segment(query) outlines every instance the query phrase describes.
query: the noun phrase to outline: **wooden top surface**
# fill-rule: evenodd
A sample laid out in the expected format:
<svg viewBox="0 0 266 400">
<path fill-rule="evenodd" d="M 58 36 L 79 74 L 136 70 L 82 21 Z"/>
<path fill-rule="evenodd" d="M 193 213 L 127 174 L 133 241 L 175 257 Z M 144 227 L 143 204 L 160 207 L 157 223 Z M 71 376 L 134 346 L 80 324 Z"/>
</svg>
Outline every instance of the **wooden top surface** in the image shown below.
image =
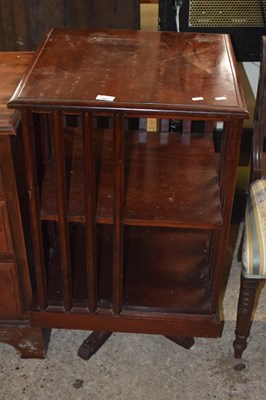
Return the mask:
<svg viewBox="0 0 266 400">
<path fill-rule="evenodd" d="M 12 95 L 32 57 L 33 53 L 27 52 L 0 52 L 0 135 L 5 134 L 9 134 L 13 133 L 15 127 L 17 122 L 18 117 L 18 113 L 14 113 L 14 111 L 7 108 L 6 104 Z"/>
<path fill-rule="evenodd" d="M 13 108 L 45 108 L 62 107 L 66 109 L 76 107 L 106 110 L 122 110 L 130 112 L 149 114 L 160 110 L 163 115 L 172 113 L 185 115 L 193 112 L 194 116 L 209 116 L 222 115 L 226 118 L 235 117 L 247 117 L 247 109 L 238 80 L 230 39 L 227 35 L 217 34 L 105 30 L 79 30 L 53 29 L 48 34 L 35 56 L 32 64 L 9 104 Z M 97 100 L 98 95 L 115 97 L 113 101 Z"/>
</svg>

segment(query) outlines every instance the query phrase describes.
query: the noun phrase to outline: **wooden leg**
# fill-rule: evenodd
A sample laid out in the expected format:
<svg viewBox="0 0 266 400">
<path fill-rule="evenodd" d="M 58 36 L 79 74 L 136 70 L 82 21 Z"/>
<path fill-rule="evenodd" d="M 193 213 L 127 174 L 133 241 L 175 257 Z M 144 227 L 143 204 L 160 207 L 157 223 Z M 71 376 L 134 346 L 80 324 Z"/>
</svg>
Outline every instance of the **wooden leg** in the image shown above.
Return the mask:
<svg viewBox="0 0 266 400">
<path fill-rule="evenodd" d="M 7 324 L 0 323 L 0 342 L 8 344 L 15 348 L 22 358 L 45 358 L 46 353 L 50 337 L 51 330 L 49 329 L 34 328 L 30 326 L 28 322 L 19 321 L 15 322 L 13 321 Z"/>
<path fill-rule="evenodd" d="M 193 337 L 188 337 L 170 336 L 164 336 L 168 339 L 179 345 L 184 348 L 188 350 L 194 345 L 195 341 Z"/>
<path fill-rule="evenodd" d="M 78 356 L 87 361 L 97 352 L 108 339 L 112 334 L 112 332 L 99 331 L 93 331 L 83 342 L 79 348 L 78 352 Z M 164 336 L 168 339 L 188 350 L 193 346 L 194 342 L 194 338 L 192 337 Z"/>
<path fill-rule="evenodd" d="M 235 358 L 240 359 L 244 350 L 246 349 L 247 345 L 247 339 L 250 333 L 251 319 L 254 306 L 254 302 L 257 288 L 259 283 L 257 279 L 248 279 L 241 276 L 241 284 L 238 305 L 237 317 L 236 330 L 235 332 L 236 336 L 235 340 L 233 344 L 234 350 L 234 354 Z"/>
<path fill-rule="evenodd" d="M 112 332 L 107 332 L 103 331 L 97 332 L 99 331 L 93 331 L 89 336 L 87 339 L 85 339 L 79 348 L 78 352 L 78 356 L 87 361 L 88 360 L 97 352 L 108 339 L 112 334 Z"/>
</svg>

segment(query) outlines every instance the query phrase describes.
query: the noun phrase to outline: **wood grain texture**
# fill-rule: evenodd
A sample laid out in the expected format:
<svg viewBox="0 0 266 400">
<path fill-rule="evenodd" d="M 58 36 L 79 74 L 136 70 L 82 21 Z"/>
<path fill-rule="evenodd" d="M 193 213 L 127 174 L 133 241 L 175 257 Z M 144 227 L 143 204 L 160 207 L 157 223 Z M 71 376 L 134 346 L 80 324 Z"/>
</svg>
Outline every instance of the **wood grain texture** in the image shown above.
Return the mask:
<svg viewBox="0 0 266 400">
<path fill-rule="evenodd" d="M 108 112 L 119 110 L 140 116 L 144 113 L 157 113 L 159 108 L 161 115 L 182 115 L 189 120 L 193 112 L 193 118 L 207 119 L 216 117 L 231 118 L 247 118 L 248 114 L 245 101 L 240 87 L 229 36 L 216 34 L 175 33 L 171 32 L 120 31 L 112 30 L 101 31 L 85 30 L 55 30 L 50 31 L 34 59 L 34 66 L 14 95 L 8 106 L 17 108 L 24 107 L 30 108 L 35 107 L 49 110 L 53 106 L 59 105 L 68 110 L 78 107 Z M 101 101 L 96 99 L 97 95 L 114 96 L 114 101 Z"/>
<path fill-rule="evenodd" d="M 140 7 L 139 0 L 44 0 L 2 0 L 0 4 L 0 51 L 16 51 L 35 50 L 45 34 L 52 27 L 84 28 L 119 29 L 140 29 Z"/>
</svg>

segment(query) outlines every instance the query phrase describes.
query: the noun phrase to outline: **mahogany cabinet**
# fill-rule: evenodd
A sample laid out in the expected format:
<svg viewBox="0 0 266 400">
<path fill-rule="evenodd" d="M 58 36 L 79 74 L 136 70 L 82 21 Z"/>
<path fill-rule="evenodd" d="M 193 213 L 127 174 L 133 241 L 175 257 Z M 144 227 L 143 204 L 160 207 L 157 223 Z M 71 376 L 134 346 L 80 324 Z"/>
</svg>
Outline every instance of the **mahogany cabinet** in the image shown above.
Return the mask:
<svg viewBox="0 0 266 400">
<path fill-rule="evenodd" d="M 218 302 L 231 214 L 243 121 L 248 115 L 238 76 L 230 39 L 227 35 L 164 32 L 71 30 L 53 29 L 47 36 L 35 55 L 28 70 L 8 105 L 22 113 L 23 139 L 25 155 L 36 281 L 36 289 L 30 311 L 30 320 L 33 327 L 81 329 L 95 330 L 100 334 L 115 331 L 161 334 L 189 348 L 194 336 L 218 337 L 222 330 Z M 213 132 L 217 122 L 223 126 L 221 150 L 216 149 Z M 142 121 L 156 119 L 157 132 L 147 132 Z M 99 129 L 96 118 L 104 116 L 110 120 L 109 129 Z M 140 129 L 131 131 L 128 127 L 131 118 L 140 118 Z M 172 120 L 177 121 L 178 129 L 169 131 Z"/>
<path fill-rule="evenodd" d="M 8 110 L 5 104 L 9 99 L 32 57 L 31 53 L 8 53 L 0 53 L 0 178 L 0 342 L 4 342 L 13 346 L 20 352 L 22 357 L 44 357 L 48 333 L 39 328 L 30 327 L 27 314 L 32 298 L 32 283 L 28 260 L 30 255 L 25 248 L 30 248 L 29 237 L 29 231 L 27 230 L 28 212 L 25 202 L 27 195 L 25 180 L 25 168 L 22 151 L 20 117 L 19 112 Z"/>
<path fill-rule="evenodd" d="M 35 50 L 43 36 L 51 27 L 87 28 L 116 29 L 140 29 L 140 0 L 39 0 L 1 0 L 0 5 L 0 51 L 16 51 Z"/>
</svg>

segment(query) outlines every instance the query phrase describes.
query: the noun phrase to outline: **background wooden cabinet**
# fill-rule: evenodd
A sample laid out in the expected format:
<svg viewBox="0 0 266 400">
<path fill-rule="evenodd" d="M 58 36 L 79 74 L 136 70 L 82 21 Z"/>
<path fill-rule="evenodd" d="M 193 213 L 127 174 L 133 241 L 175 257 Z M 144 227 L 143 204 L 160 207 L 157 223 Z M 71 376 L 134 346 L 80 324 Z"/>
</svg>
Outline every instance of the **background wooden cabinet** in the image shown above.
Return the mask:
<svg viewBox="0 0 266 400">
<path fill-rule="evenodd" d="M 20 117 L 18 113 L 7 109 L 6 103 L 14 90 L 32 56 L 30 53 L 1 52 L 0 57 L 0 75 L 6 78 L 0 80 L 0 342 L 8 343 L 16 348 L 23 357 L 45 357 L 46 339 L 50 334 L 46 330 L 32 328 L 29 323 L 27 313 L 32 300 L 33 276 L 30 260 L 29 231 L 29 219 L 25 200 L 26 196 L 25 173 L 21 140 Z"/>
<path fill-rule="evenodd" d="M 1 294 L 0 301 L 0 312 L 1 318 L 8 319 L 12 319 L 20 316 L 22 312 L 21 302 L 19 289 L 18 284 L 18 280 L 15 263 L 0 263 L 0 290 Z"/>
<path fill-rule="evenodd" d="M 38 44 L 48 30 L 52 27 L 89 28 L 140 29 L 140 0 L 36 0 L 2 0 L 0 3 L 0 50 L 10 51 L 19 50 L 35 50 Z"/>
<path fill-rule="evenodd" d="M 8 220 L 7 209 L 6 204 L 4 201 L 0 201 L 0 246 L 1 252 L 8 252 L 12 251 L 13 246 L 12 245 L 11 237 Z"/>
</svg>

